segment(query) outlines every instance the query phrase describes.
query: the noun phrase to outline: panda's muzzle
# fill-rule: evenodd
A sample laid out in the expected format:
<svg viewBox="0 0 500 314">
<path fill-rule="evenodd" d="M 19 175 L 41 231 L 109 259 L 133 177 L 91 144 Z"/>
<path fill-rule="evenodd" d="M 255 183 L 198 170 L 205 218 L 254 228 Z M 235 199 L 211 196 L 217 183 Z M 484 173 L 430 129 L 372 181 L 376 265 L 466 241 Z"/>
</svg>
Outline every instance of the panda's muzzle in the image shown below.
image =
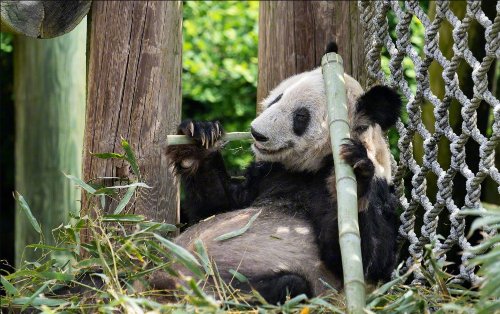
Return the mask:
<svg viewBox="0 0 500 314">
<path fill-rule="evenodd" d="M 267 149 L 263 147 L 258 141 L 254 142 L 253 147 L 260 153 L 264 155 L 269 155 L 279 153 L 293 147 L 293 143 L 289 143 L 286 145 L 280 148 L 276 149 Z"/>
<path fill-rule="evenodd" d="M 251 134 L 255 141 L 260 142 L 265 142 L 269 140 L 269 138 L 258 132 L 252 127 L 251 128 Z"/>
</svg>

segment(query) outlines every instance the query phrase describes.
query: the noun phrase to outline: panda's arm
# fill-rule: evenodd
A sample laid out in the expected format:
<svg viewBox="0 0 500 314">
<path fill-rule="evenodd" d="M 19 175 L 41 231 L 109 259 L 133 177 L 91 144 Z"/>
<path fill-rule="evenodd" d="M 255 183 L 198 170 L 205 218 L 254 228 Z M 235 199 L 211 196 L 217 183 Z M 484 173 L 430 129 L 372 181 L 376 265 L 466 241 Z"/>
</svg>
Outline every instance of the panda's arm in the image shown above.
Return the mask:
<svg viewBox="0 0 500 314">
<path fill-rule="evenodd" d="M 191 136 L 197 144 L 169 146 L 167 153 L 170 162 L 173 166 L 175 173 L 179 177 L 184 188 L 185 196 L 182 213 L 187 223 L 191 224 L 216 214 L 244 207 L 250 203 L 255 197 L 252 180 L 245 179 L 241 180 L 231 178 L 225 167 L 223 159 L 219 151 L 220 145 L 218 141 L 223 133 L 223 129 L 219 122 L 198 122 L 187 120 L 179 124 L 178 133 Z"/>
<path fill-rule="evenodd" d="M 398 224 L 396 212 L 397 206 L 397 200 L 384 179 L 374 177 L 366 192 L 367 202 L 367 207 L 359 213 L 359 220 L 363 265 L 365 278 L 371 283 L 390 280 L 391 274 L 395 267 L 397 255 L 396 250 L 397 228 Z M 334 202 L 330 206 L 320 203 L 311 205 L 311 217 L 315 231 L 322 259 L 327 267 L 339 278 L 343 277 L 342 262 L 339 241 L 339 233 L 337 215 L 337 211 L 330 208 L 337 208 L 336 199 L 333 195 Z"/>
<path fill-rule="evenodd" d="M 359 221 L 361 236 L 361 246 L 365 277 L 371 282 L 388 281 L 395 267 L 397 255 L 396 250 L 398 220 L 396 211 L 398 204 L 397 199 L 385 179 L 375 177 L 371 183 L 368 193 L 368 204 L 367 209 L 359 213 Z"/>
<path fill-rule="evenodd" d="M 352 166 L 357 179 L 358 189 L 359 227 L 360 225 L 362 253 L 365 277 L 371 282 L 384 281 L 389 280 L 391 273 L 395 266 L 396 252 L 397 225 L 398 225 L 396 214 L 397 202 L 396 198 L 390 190 L 386 176 L 382 176 L 382 172 L 377 172 L 375 164 L 368 156 L 367 149 L 361 140 L 357 137 L 345 143 L 342 148 L 341 153 L 343 159 Z M 387 151 L 389 151 L 388 147 L 380 145 Z"/>
<path fill-rule="evenodd" d="M 364 271 L 365 277 L 371 282 L 385 281 L 389 279 L 396 262 L 397 215 L 396 217 L 397 200 L 390 188 L 386 178 L 376 174 L 374 164 L 368 156 L 367 151 L 363 144 L 358 138 L 349 141 L 342 146 L 341 155 L 344 160 L 353 167 L 358 182 L 358 197 L 359 223 L 361 235 L 361 243 Z M 328 210 L 332 207 L 337 209 L 335 184 L 330 189 L 330 196 L 333 202 L 330 206 L 313 204 L 312 209 L 312 217 L 322 258 L 331 271 L 342 279 L 342 268 L 338 232 L 337 211 Z M 335 182 L 330 177 L 329 182 Z"/>
</svg>

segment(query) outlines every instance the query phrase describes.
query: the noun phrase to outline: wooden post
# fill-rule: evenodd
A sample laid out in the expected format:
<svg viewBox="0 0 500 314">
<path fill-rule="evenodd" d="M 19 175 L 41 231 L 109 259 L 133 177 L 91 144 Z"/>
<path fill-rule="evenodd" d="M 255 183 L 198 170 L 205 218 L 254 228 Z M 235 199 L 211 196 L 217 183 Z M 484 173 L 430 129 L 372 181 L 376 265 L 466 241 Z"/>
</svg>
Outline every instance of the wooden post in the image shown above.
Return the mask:
<svg viewBox="0 0 500 314">
<path fill-rule="evenodd" d="M 0 2 L 0 20 L 2 32 L 8 32 L 38 38 L 53 38 L 64 34 L 74 29 L 87 14 L 91 5 L 91 1 L 74 0 L 51 0 L 15 1 L 5 0 Z"/>
<path fill-rule="evenodd" d="M 54 243 L 51 230 L 67 220 L 69 210 L 78 213 L 80 192 L 72 186 L 64 176 L 62 171 L 80 176 L 85 112 L 86 48 L 86 22 L 83 22 L 69 34 L 53 39 L 42 40 L 20 36 L 16 38 L 14 53 L 14 86 L 16 119 L 15 160 L 15 186 L 17 191 L 22 194 L 30 205 L 33 213 L 40 223 L 46 241 L 50 244 Z M 20 265 L 22 252 L 27 244 L 38 243 L 40 238 L 22 211 L 16 210 L 15 229 L 16 264 Z M 25 260 L 33 260 L 39 256 L 30 249 L 24 257 Z"/>
<path fill-rule="evenodd" d="M 359 81 L 363 86 L 365 80 L 363 44 L 362 39 L 362 29 L 359 19 L 356 1 L 261 1 L 260 5 L 259 26 L 259 72 L 257 97 L 258 103 L 282 80 L 294 74 L 313 69 L 320 66 L 322 57 L 329 42 L 335 40 L 339 47 L 339 54 L 343 57 L 345 71 Z"/>
<path fill-rule="evenodd" d="M 140 190 L 136 202 L 126 207 L 133 213 L 142 214 L 151 219 L 173 223 L 178 222 L 178 190 L 173 176 L 169 171 L 165 153 L 167 136 L 175 131 L 180 119 L 181 97 L 182 1 L 95 1 L 92 5 L 90 16 L 88 62 L 88 94 L 83 159 L 83 176 L 85 181 L 102 177 L 122 177 L 132 173 L 122 160 L 104 160 L 93 157 L 90 152 L 122 152 L 120 141 L 122 137 L 130 142 L 137 158 L 143 181 L 153 188 Z M 92 181 L 108 186 L 116 183 L 111 180 L 96 180 Z M 106 211 L 112 210 L 112 206 L 107 202 Z M 88 240 L 88 235 L 82 234 L 82 241 Z"/>
</svg>

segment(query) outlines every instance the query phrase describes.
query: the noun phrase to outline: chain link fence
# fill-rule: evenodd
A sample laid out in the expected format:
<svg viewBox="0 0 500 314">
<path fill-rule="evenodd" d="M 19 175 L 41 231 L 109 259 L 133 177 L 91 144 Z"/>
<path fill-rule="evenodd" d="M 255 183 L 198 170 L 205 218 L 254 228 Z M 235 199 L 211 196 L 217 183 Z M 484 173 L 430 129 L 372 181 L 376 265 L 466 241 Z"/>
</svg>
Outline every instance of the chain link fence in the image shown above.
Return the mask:
<svg viewBox="0 0 500 314">
<path fill-rule="evenodd" d="M 397 123 L 399 155 L 399 161 L 394 164 L 394 183 L 402 206 L 400 237 L 409 244 L 405 264 L 406 268 L 416 264 L 430 269 L 424 260 L 425 245 L 431 244 L 434 255 L 441 261 L 445 261 L 451 252 L 462 251 L 458 274 L 453 281 L 477 283 L 479 279 L 467 261 L 474 256 L 466 250 L 472 247 L 466 236 L 467 223 L 462 211 L 467 209 L 482 210 L 481 202 L 482 188 L 486 181 L 498 191 L 492 191 L 500 198 L 500 174 L 495 164 L 500 156 L 495 156 L 495 150 L 500 140 L 500 101 L 493 92 L 497 83 L 491 74 L 500 55 L 500 2 L 496 2 L 496 14 L 493 19 L 488 17 L 483 10 L 481 1 L 467 0 L 465 11 L 460 17 L 450 8 L 450 1 L 438 1 L 432 4 L 432 14 L 427 13 L 418 1 L 358 1 L 365 36 L 364 41 L 368 72 L 368 85 L 382 83 L 398 89 L 406 99 L 406 117 Z M 484 32 L 484 57 L 479 59 L 474 55 L 469 32 L 472 23 L 479 23 Z M 419 51 L 411 41 L 411 23 L 420 23 L 425 28 L 423 50 Z M 444 82 L 444 91 L 438 98 L 430 82 L 435 82 L 429 71 L 431 64 L 442 68 L 439 75 Z M 466 66 L 471 68 L 472 95 L 467 96 L 459 73 Z M 489 111 L 488 133 L 478 127 L 478 111 L 480 107 Z M 410 61 L 414 66 L 416 88 L 410 86 L 402 64 Z M 477 142 L 475 165 L 468 163 L 466 152 L 471 155 L 470 145 Z M 439 47 L 444 38 L 453 42 L 447 57 Z M 414 272 L 414 281 L 424 281 L 421 267 Z M 384 54 L 388 60 L 389 74 L 383 71 L 382 63 Z M 464 183 L 463 192 L 457 195 L 457 183 L 461 178 Z M 443 162 L 438 150 L 447 150 L 447 162 Z M 425 106 L 432 109 L 431 117 L 423 116 Z M 453 106 L 459 107 L 459 114 L 450 115 Z M 429 195 L 429 183 L 434 180 L 433 195 Z M 418 144 L 421 156 L 415 153 Z M 459 122 L 453 122 L 454 116 L 458 116 Z M 391 26 L 388 16 L 393 22 Z"/>
</svg>

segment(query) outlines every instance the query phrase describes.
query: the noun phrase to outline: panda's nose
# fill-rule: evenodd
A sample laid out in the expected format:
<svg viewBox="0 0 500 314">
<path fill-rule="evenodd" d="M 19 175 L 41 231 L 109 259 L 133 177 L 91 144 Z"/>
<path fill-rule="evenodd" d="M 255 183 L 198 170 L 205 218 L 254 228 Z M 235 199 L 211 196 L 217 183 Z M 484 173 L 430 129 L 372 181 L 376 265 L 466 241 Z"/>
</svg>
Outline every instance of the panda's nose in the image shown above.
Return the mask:
<svg viewBox="0 0 500 314">
<path fill-rule="evenodd" d="M 256 141 L 260 142 L 264 142 L 268 141 L 268 138 L 260 133 L 258 133 L 252 126 L 251 131 L 252 136 Z"/>
</svg>

